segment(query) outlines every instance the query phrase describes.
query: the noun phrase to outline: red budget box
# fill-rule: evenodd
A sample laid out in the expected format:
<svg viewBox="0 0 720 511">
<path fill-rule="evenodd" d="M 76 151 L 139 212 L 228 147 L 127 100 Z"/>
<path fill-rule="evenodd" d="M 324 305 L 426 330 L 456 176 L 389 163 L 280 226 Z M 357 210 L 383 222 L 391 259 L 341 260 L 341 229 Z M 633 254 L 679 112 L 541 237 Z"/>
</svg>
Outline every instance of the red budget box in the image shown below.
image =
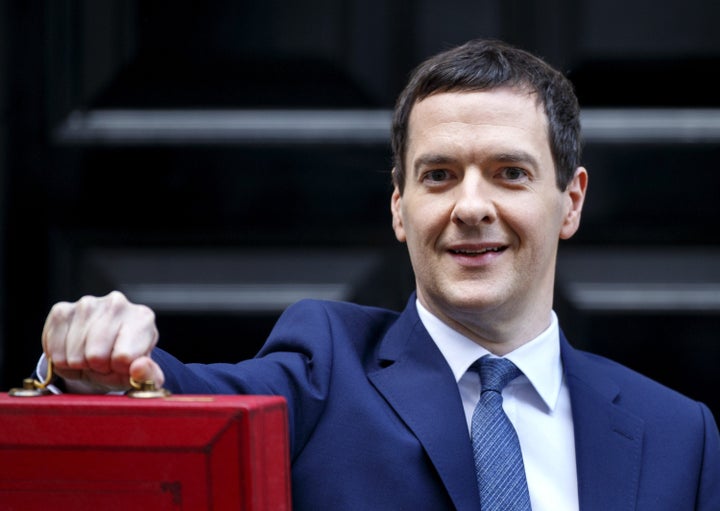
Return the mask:
<svg viewBox="0 0 720 511">
<path fill-rule="evenodd" d="M 113 511 L 130 509 L 283 511 L 290 509 L 290 471 L 286 404 L 283 398 L 267 396 L 215 396 L 181 395 L 148 399 L 136 399 L 124 396 L 49 395 L 40 397 L 13 397 L 6 395 L 0 397 L 0 509 L 24 511 L 58 509 Z"/>
</svg>

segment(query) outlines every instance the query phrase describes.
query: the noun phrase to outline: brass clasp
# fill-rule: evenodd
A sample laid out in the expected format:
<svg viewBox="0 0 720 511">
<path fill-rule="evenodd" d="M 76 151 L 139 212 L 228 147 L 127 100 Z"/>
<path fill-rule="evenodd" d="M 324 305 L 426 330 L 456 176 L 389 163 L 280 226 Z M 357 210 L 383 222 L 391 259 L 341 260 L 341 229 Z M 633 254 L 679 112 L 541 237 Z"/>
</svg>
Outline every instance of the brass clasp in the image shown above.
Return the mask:
<svg viewBox="0 0 720 511">
<path fill-rule="evenodd" d="M 48 358 L 47 361 L 47 372 L 44 380 L 40 381 L 32 378 L 27 378 L 23 380 L 23 386 L 19 388 L 13 388 L 9 391 L 9 395 L 13 397 L 36 397 L 51 394 L 47 387 L 53 378 L 53 365 L 52 360 Z"/>
<path fill-rule="evenodd" d="M 130 377 L 130 384 L 132 388 L 126 392 L 126 396 L 134 398 L 159 398 L 168 396 L 172 393 L 163 388 L 156 388 L 154 381 L 150 380 L 139 382 Z"/>
</svg>

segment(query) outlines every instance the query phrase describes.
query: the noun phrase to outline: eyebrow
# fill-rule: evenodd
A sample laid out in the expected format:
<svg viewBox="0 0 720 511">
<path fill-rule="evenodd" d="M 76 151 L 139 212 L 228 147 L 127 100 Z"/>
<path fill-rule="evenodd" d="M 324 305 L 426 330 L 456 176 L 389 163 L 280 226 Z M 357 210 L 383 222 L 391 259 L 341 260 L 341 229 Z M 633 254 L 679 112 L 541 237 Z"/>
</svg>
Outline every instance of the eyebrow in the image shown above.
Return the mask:
<svg viewBox="0 0 720 511">
<path fill-rule="evenodd" d="M 457 159 L 447 155 L 436 153 L 431 153 L 427 154 L 424 154 L 417 158 L 414 163 L 414 167 L 415 174 L 421 168 L 427 166 L 445 165 L 446 164 L 455 163 Z"/>
<path fill-rule="evenodd" d="M 513 150 L 491 154 L 487 159 L 498 162 L 505 163 L 526 163 L 535 168 L 539 168 L 539 161 L 531 154 L 523 150 Z M 419 156 L 414 163 L 414 171 L 417 172 L 421 168 L 425 166 L 432 166 L 456 163 L 458 159 L 449 155 L 438 153 L 429 153 Z"/>
<path fill-rule="evenodd" d="M 525 151 L 521 150 L 516 150 L 516 151 L 497 153 L 492 159 L 500 162 L 507 163 L 527 163 L 535 168 L 539 168 L 539 163 L 537 159 L 531 154 Z"/>
</svg>

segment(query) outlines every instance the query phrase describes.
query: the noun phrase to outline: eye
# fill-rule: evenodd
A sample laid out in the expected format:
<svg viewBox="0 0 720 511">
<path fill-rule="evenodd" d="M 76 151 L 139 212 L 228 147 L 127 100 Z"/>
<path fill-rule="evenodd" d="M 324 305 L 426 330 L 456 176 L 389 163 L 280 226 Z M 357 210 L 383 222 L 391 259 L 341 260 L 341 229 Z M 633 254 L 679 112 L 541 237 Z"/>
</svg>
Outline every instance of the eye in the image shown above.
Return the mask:
<svg viewBox="0 0 720 511">
<path fill-rule="evenodd" d="M 501 173 L 501 177 L 509 181 L 517 182 L 518 181 L 523 181 L 528 179 L 529 175 L 527 171 L 521 168 L 515 167 L 507 167 L 502 169 Z"/>
<path fill-rule="evenodd" d="M 440 183 L 445 181 L 449 179 L 450 174 L 447 170 L 441 169 L 435 169 L 427 172 L 423 174 L 422 179 L 423 181 L 433 183 Z"/>
</svg>

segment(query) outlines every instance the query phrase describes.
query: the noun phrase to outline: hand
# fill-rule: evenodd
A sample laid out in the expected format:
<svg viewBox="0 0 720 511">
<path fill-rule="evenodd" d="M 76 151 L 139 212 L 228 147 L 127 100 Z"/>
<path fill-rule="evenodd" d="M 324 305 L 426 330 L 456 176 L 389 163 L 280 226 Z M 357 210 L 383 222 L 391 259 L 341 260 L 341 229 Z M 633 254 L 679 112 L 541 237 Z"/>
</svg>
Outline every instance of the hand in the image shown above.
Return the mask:
<svg viewBox="0 0 720 511">
<path fill-rule="evenodd" d="M 158 339 L 154 312 L 146 306 L 131 303 L 121 292 L 114 291 L 103 297 L 85 296 L 73 303 L 59 302 L 53 306 L 46 320 L 42 335 L 43 352 L 53 360 L 55 374 L 67 380 L 78 380 L 89 384 L 98 391 L 120 390 L 129 388 L 130 377 L 137 381 L 153 380 L 158 387 L 164 384 L 164 375 L 161 369 L 149 356 Z"/>
</svg>

